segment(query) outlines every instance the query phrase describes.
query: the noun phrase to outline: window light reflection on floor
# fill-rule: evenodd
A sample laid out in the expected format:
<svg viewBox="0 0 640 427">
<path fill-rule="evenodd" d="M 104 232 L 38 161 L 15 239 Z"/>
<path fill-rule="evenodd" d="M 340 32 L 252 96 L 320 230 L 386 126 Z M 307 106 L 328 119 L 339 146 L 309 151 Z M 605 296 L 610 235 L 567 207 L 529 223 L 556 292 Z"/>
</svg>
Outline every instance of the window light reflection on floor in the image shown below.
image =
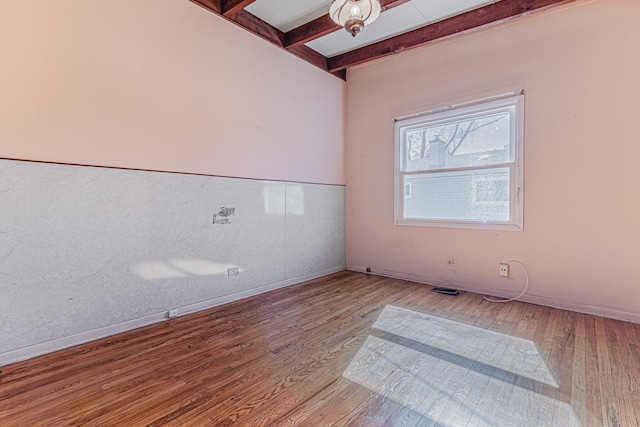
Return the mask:
<svg viewBox="0 0 640 427">
<path fill-rule="evenodd" d="M 432 421 L 438 426 L 578 426 L 582 425 L 569 404 L 555 399 L 559 387 L 533 342 L 454 321 L 393 306 L 386 306 L 374 325 L 374 333 L 369 336 L 343 374 L 348 379 L 378 394 L 385 396 L 422 416 L 421 422 Z"/>
</svg>

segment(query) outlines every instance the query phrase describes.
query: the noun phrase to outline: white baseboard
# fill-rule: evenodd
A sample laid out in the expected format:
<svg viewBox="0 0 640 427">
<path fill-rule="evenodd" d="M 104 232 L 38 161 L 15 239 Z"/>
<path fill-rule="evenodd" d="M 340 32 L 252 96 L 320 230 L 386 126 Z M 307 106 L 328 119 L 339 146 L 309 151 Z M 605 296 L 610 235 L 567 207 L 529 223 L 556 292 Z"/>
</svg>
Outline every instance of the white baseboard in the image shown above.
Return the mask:
<svg viewBox="0 0 640 427">
<path fill-rule="evenodd" d="M 0 354 L 0 366 L 6 365 L 89 342 L 102 338 L 168 320 L 168 312 L 161 312 L 135 319 L 57 339 L 14 350 Z M 223 296 L 177 308 L 179 316 L 193 313 L 248 297 L 296 284 L 345 270 L 345 266 L 340 266 L 282 281 Z"/>
<path fill-rule="evenodd" d="M 640 324 L 640 313 L 634 313 L 615 309 L 610 307 L 586 305 L 564 300 L 560 300 L 536 295 L 526 294 L 518 299 L 520 301 L 587 314 L 593 315 Z M 512 292 L 448 281 L 381 269 L 372 268 L 370 274 L 399 279 L 435 286 L 454 288 L 468 292 L 504 298 L 512 298 L 518 295 L 518 292 Z M 346 270 L 366 273 L 366 267 L 351 265 L 347 265 Z"/>
<path fill-rule="evenodd" d="M 179 316 L 193 313 L 224 304 L 277 289 L 289 286 L 345 270 L 345 266 L 332 268 L 286 280 L 231 294 L 205 301 L 192 304 L 178 308 Z"/>
<path fill-rule="evenodd" d="M 2 366 L 21 361 L 81 344 L 138 328 L 160 322 L 167 319 L 167 315 L 163 312 L 154 314 L 88 331 L 21 348 L 0 354 L 0 366 Z"/>
</svg>

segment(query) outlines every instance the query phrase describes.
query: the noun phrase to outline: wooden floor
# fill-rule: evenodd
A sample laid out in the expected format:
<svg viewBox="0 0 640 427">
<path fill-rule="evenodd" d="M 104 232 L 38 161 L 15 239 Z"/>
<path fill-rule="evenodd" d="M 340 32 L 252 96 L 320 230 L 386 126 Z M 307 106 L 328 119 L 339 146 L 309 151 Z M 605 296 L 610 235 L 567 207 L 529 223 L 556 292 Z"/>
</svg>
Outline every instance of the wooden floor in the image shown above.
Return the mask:
<svg viewBox="0 0 640 427">
<path fill-rule="evenodd" d="M 638 426 L 640 417 L 640 325 L 521 303 L 494 304 L 475 294 L 463 293 L 456 297 L 434 294 L 429 286 L 345 271 L 319 279 L 5 367 L 0 382 L 0 426 L 264 426 L 268 425 L 355 426 L 533 426 L 537 425 Z"/>
</svg>

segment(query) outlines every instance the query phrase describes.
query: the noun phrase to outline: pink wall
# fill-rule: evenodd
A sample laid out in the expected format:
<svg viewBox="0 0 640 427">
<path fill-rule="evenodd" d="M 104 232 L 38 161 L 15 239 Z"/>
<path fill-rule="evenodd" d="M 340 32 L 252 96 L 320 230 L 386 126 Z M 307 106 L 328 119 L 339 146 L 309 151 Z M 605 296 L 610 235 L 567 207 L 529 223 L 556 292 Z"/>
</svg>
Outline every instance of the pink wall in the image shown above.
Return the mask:
<svg viewBox="0 0 640 427">
<path fill-rule="evenodd" d="M 516 265 L 511 266 L 513 278 L 498 278 L 498 262 L 514 258 L 526 263 L 530 278 L 528 300 L 640 322 L 640 193 L 640 145 L 637 129 L 640 100 L 640 3 L 636 0 L 603 0 L 573 4 L 413 51 L 349 71 L 347 93 L 347 264 L 354 269 L 369 266 L 386 274 L 506 295 L 521 289 L 522 278 Z M 525 183 L 524 232 L 491 231 L 393 226 L 393 117 L 516 90 L 525 88 Z M 457 258 L 458 268 L 446 267 L 446 258 Z"/>
<path fill-rule="evenodd" d="M 0 18 L 0 157 L 197 173 L 231 176 L 338 184 L 344 184 L 344 82 L 317 69 L 195 5 L 186 0 L 38 0 L 3 2 Z"/>
</svg>

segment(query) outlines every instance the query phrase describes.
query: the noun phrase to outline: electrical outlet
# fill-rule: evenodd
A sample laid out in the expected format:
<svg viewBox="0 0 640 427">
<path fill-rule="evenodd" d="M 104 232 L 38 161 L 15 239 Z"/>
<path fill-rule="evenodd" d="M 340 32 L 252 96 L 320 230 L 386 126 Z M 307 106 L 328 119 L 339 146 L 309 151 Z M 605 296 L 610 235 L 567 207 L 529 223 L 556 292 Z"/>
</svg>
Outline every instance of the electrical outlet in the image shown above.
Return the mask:
<svg viewBox="0 0 640 427">
<path fill-rule="evenodd" d="M 507 263 L 500 263 L 499 266 L 499 275 L 502 277 L 509 277 L 509 264 Z"/>
<path fill-rule="evenodd" d="M 453 267 L 457 266 L 457 260 L 455 259 L 447 259 L 446 262 L 447 266 Z"/>
<path fill-rule="evenodd" d="M 168 316 L 169 318 L 173 318 L 178 316 L 178 309 L 170 309 L 168 312 Z"/>
<path fill-rule="evenodd" d="M 228 276 L 235 276 L 239 275 L 239 269 L 238 267 L 228 268 Z"/>
</svg>

